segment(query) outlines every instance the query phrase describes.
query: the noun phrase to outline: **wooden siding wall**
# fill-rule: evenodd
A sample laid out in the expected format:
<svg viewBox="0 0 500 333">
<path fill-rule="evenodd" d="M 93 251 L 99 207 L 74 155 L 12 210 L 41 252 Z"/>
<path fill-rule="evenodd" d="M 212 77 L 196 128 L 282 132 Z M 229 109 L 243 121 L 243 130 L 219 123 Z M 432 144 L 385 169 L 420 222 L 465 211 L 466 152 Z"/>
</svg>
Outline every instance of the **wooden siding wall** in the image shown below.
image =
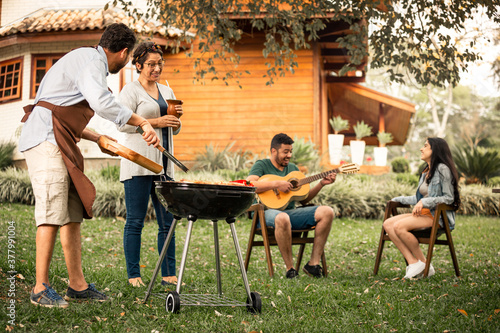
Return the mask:
<svg viewBox="0 0 500 333">
<path fill-rule="evenodd" d="M 196 152 L 204 151 L 206 145 L 216 145 L 221 149 L 234 142 L 233 150 L 241 148 L 259 154 L 263 152 L 268 153 L 271 139 L 276 133 L 284 132 L 293 137 L 295 136 L 314 139 L 316 135 L 315 131 L 313 109 L 313 50 L 298 51 L 299 68 L 293 74 L 287 73 L 285 77 L 276 78 L 273 86 L 266 86 L 266 81 L 263 77 L 267 70 L 262 53 L 263 38 L 251 38 L 239 43 L 237 51 L 241 58 L 239 67 L 243 71 L 248 70 L 251 74 L 244 74 L 240 81 L 242 90 L 234 80 L 227 86 L 222 80 L 214 81 L 206 78 L 204 86 L 199 82 L 193 83 L 193 59 L 188 57 L 183 53 L 175 55 L 165 54 L 166 65 L 163 72 L 161 83 L 167 79 L 177 98 L 184 100 L 181 133 L 174 137 L 175 155 L 180 159 L 186 161 L 194 160 Z"/>
</svg>

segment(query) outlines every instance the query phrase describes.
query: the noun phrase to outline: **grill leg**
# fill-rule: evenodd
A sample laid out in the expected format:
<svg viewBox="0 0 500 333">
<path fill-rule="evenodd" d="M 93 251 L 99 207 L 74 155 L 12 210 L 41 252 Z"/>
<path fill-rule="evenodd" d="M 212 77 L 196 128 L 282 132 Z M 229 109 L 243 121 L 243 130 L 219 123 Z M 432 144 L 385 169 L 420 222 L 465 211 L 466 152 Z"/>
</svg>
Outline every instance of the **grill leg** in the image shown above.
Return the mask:
<svg viewBox="0 0 500 333">
<path fill-rule="evenodd" d="M 151 293 L 152 288 L 161 267 L 161 263 L 162 263 L 165 257 L 170 243 L 174 233 L 177 222 L 177 221 L 181 219 L 180 217 L 174 217 L 174 219 L 172 223 L 166 238 L 159 258 L 157 262 L 151 279 L 147 289 L 146 294 L 144 301 L 144 303 L 146 303 Z"/>
<path fill-rule="evenodd" d="M 235 219 L 233 218 L 229 218 L 225 220 L 227 221 L 227 222 L 230 226 L 234 244 L 239 263 L 241 273 L 247 295 L 250 300 L 252 299 L 251 293 L 247 276 L 242 255 L 241 252 L 239 242 L 237 236 L 236 230 L 234 226 L 234 223 Z"/>
<path fill-rule="evenodd" d="M 187 232 L 181 259 L 179 275 L 178 282 L 176 288 L 176 292 L 180 295 L 180 291 L 186 263 L 186 259 L 188 251 L 192 230 L 193 225 L 196 220 L 195 216 L 190 215 L 189 217 L 188 215 L 188 225 Z"/>
<path fill-rule="evenodd" d="M 216 269 L 217 277 L 217 291 L 219 296 L 222 296 L 221 274 L 220 255 L 219 245 L 218 226 L 217 220 L 213 220 L 214 238 L 215 258 Z"/>
</svg>

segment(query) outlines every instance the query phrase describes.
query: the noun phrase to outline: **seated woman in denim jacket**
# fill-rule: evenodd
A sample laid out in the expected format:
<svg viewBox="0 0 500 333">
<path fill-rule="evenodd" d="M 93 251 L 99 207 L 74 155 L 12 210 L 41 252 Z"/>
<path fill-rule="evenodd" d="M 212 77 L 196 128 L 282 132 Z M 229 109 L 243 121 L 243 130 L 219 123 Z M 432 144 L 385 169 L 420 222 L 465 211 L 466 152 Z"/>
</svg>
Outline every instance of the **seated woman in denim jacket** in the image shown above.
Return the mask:
<svg viewBox="0 0 500 333">
<path fill-rule="evenodd" d="M 460 198 L 458 188 L 458 176 L 447 141 L 440 138 L 428 138 L 421 150 L 421 159 L 426 162 L 427 166 L 422 173 L 415 196 L 402 196 L 391 199 L 394 201 L 409 205 L 415 205 L 411 213 L 398 215 L 385 220 L 383 226 L 389 237 L 404 256 L 408 264 L 404 278 L 414 278 L 422 274 L 425 268 L 426 259 L 420 247 L 417 239 L 410 231 L 415 229 L 428 227 L 432 226 L 436 206 L 441 203 L 451 205 L 457 210 L 460 204 Z M 454 229 L 455 221 L 455 211 L 447 211 L 447 215 L 451 229 Z M 429 277 L 435 274 L 435 270 L 431 263 L 429 270 Z M 444 222 L 440 221 L 441 227 Z"/>
</svg>

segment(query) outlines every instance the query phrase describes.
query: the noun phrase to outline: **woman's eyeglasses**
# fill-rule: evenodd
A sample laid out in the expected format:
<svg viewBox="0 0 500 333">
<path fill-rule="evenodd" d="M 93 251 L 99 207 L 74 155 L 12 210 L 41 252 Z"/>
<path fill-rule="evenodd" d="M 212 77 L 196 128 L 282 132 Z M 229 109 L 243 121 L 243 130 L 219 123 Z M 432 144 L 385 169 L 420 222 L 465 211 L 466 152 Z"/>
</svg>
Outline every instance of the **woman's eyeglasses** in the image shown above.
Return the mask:
<svg viewBox="0 0 500 333">
<path fill-rule="evenodd" d="M 146 65 L 151 69 L 153 69 L 157 67 L 157 65 L 160 69 L 163 68 L 164 64 L 164 63 L 165 62 L 161 61 L 157 63 L 152 62 L 150 63 L 143 63 Z"/>
</svg>

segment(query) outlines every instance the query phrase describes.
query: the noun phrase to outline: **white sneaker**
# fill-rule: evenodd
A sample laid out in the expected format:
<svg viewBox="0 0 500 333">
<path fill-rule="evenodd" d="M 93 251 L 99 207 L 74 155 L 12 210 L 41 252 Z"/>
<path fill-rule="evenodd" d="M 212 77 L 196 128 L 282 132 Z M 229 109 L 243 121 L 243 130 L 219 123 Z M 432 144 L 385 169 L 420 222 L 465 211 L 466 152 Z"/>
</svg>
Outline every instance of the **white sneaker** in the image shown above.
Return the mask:
<svg viewBox="0 0 500 333">
<path fill-rule="evenodd" d="M 428 275 L 427 277 L 431 277 L 431 276 L 435 275 L 435 270 L 431 263 L 430 265 Z M 424 271 L 423 271 L 416 277 L 421 278 L 425 277 L 422 275 L 424 275 Z"/>
<path fill-rule="evenodd" d="M 419 260 L 417 263 L 412 264 L 408 266 L 406 274 L 404 277 L 406 279 L 413 278 L 420 274 L 424 271 L 425 267 L 425 263 Z"/>
<path fill-rule="evenodd" d="M 431 263 L 430 265 L 428 275 L 427 277 L 431 277 L 431 276 L 435 275 L 435 270 L 433 266 L 432 265 Z"/>
</svg>

